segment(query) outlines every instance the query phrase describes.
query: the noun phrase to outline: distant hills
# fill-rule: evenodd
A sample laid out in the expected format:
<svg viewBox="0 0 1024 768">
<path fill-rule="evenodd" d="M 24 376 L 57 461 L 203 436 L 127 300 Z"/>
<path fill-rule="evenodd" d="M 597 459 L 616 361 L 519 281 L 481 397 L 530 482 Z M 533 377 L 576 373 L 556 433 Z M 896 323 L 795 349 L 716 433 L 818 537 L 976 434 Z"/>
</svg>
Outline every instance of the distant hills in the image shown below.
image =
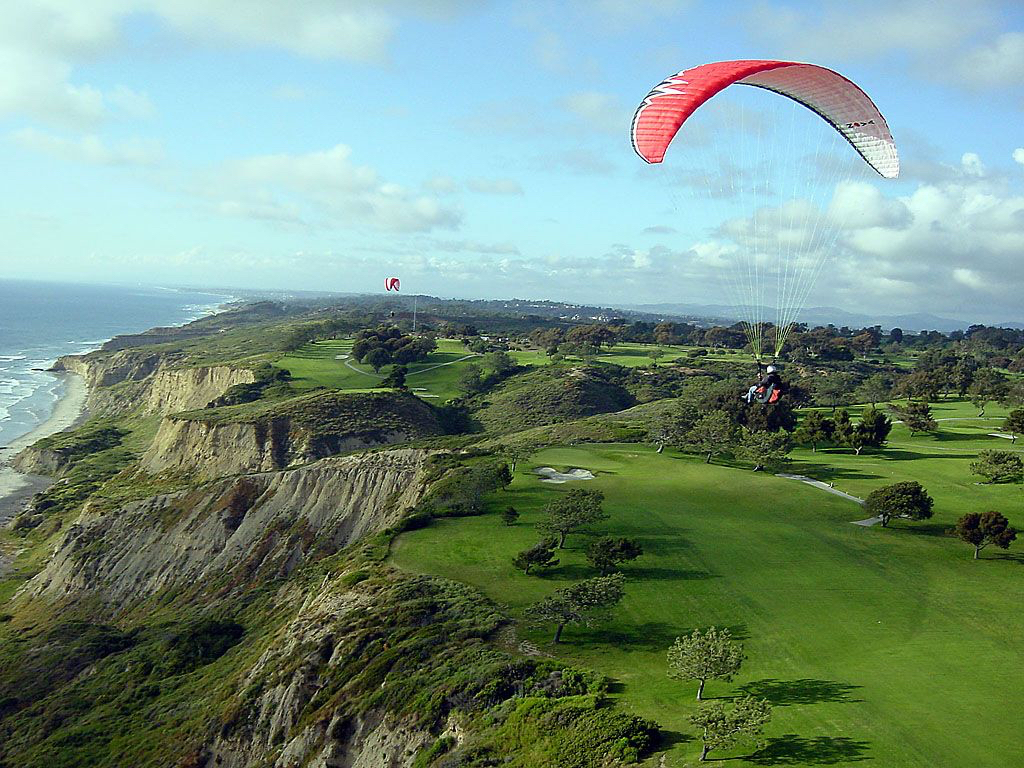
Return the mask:
<svg viewBox="0 0 1024 768">
<path fill-rule="evenodd" d="M 897 327 L 907 331 L 935 330 L 946 333 L 956 330 L 963 330 L 969 327 L 974 321 L 949 318 L 927 313 L 913 313 L 893 315 L 877 315 L 851 312 L 835 307 L 811 307 L 800 312 L 799 321 L 814 326 L 831 324 L 840 327 L 845 326 L 856 328 L 878 325 L 886 330 Z M 656 304 L 630 305 L 624 308 L 645 313 L 688 316 L 698 316 L 733 321 L 738 319 L 734 308 L 727 305 L 708 305 L 661 303 Z M 1024 328 L 1024 323 L 1016 322 L 986 324 L 1010 328 Z M 775 308 L 764 308 L 764 317 L 768 319 L 775 317 Z"/>
</svg>

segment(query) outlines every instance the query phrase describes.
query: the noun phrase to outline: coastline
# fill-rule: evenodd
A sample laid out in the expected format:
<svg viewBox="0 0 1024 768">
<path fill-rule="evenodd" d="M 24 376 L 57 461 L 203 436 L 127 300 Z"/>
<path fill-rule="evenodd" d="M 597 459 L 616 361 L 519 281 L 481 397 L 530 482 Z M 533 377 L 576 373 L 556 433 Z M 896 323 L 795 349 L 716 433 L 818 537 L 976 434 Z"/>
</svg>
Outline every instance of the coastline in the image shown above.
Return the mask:
<svg viewBox="0 0 1024 768">
<path fill-rule="evenodd" d="M 53 406 L 53 411 L 47 419 L 28 432 L 15 438 L 5 445 L 0 445 L 0 526 L 4 525 L 21 511 L 33 495 L 45 489 L 55 481 L 52 477 L 25 474 L 13 468 L 10 463 L 18 453 L 39 440 L 78 425 L 88 417 L 85 406 L 89 390 L 83 378 L 77 374 L 66 371 L 48 371 L 52 375 L 66 381 L 63 393 Z M 221 313 L 237 298 L 227 294 L 218 296 L 221 300 L 215 305 L 196 306 L 197 311 L 194 316 L 170 327 L 181 327 L 201 318 Z M 73 354 L 83 355 L 100 348 L 111 339 L 96 343 L 91 349 L 81 349 Z M 0 554 L 0 570 L 2 570 L 3 558 Z"/>
<path fill-rule="evenodd" d="M 60 399 L 55 403 L 53 412 L 48 419 L 30 431 L 16 438 L 6 445 L 0 447 L 0 526 L 4 524 L 18 513 L 33 495 L 43 490 L 53 482 L 53 478 L 37 475 L 27 475 L 19 472 L 10 465 L 11 460 L 22 450 L 39 440 L 76 425 L 86 418 L 85 405 L 88 391 L 85 381 L 80 375 L 68 372 L 55 372 L 51 374 L 65 379 L 65 390 Z"/>
</svg>

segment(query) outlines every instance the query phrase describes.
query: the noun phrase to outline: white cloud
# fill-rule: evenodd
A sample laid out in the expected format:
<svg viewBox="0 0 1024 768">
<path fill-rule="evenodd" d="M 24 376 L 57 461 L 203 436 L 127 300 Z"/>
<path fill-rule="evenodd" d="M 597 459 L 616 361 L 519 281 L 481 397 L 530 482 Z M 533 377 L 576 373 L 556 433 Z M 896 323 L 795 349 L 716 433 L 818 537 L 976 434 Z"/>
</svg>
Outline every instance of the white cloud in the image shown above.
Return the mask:
<svg viewBox="0 0 1024 768">
<path fill-rule="evenodd" d="M 170 27 L 190 40 L 233 44 L 249 47 L 273 47 L 317 59 L 343 59 L 367 63 L 381 63 L 385 58 L 397 22 L 385 3 L 361 2 L 335 2 L 331 0 L 306 0 L 301 3 L 282 3 L 275 0 L 224 0 L 212 3 L 205 0 L 151 0 L 146 5 Z"/>
<path fill-rule="evenodd" d="M 129 18 L 145 13 L 174 34 L 193 44 L 273 48 L 309 58 L 346 60 L 366 64 L 385 63 L 401 12 L 438 20 L 472 5 L 462 0 L 438 0 L 431 2 L 356 0 L 305 0 L 295 3 L 266 0 L 95 0 L 85 3 L 62 0 L 29 0 L 5 4 L 0 36 L 0 116 L 15 114 L 63 124 L 89 128 L 106 115 L 111 107 L 129 117 L 147 116 L 153 112 L 146 96 L 121 85 L 106 93 L 91 84 L 76 82 L 75 68 L 125 47 L 124 24 Z"/>
<path fill-rule="evenodd" d="M 279 154 L 248 157 L 231 163 L 220 173 L 209 177 L 203 194 L 216 200 L 215 209 L 223 213 L 261 219 L 337 227 L 352 227 L 394 232 L 423 232 L 435 229 L 457 229 L 463 219 L 461 210 L 429 196 L 415 194 L 400 185 L 383 180 L 372 167 L 351 163 L 351 148 L 340 144 L 330 149 L 302 154 Z"/>
<path fill-rule="evenodd" d="M 978 178 L 986 176 L 986 169 L 979 156 L 975 153 L 971 152 L 963 153 L 961 160 L 961 167 L 966 175 Z"/>
<path fill-rule="evenodd" d="M 811 8 L 797 8 L 775 2 L 763 2 L 744 14 L 744 22 L 752 37 L 770 42 L 790 56 L 812 60 L 844 58 L 862 60 L 867 57 L 903 52 L 920 55 L 945 54 L 993 22 L 994 10 L 983 0 L 948 0 L 942 3 L 931 0 L 899 0 L 873 5 L 869 12 L 860 6 L 832 0 Z"/>
<path fill-rule="evenodd" d="M 522 195 L 523 191 L 522 187 L 517 180 L 506 178 L 497 178 L 493 179 L 483 178 L 473 178 L 466 181 L 466 185 L 468 189 L 474 192 L 493 195 Z"/>
<path fill-rule="evenodd" d="M 830 205 L 829 214 L 835 224 L 852 230 L 876 227 L 890 227 L 894 229 L 901 229 L 910 223 L 911 215 L 905 204 L 901 201 L 885 197 L 876 185 L 862 182 L 849 182 L 838 185 Z"/>
<path fill-rule="evenodd" d="M 436 175 L 424 182 L 424 188 L 435 194 L 444 195 L 453 194 L 459 191 L 460 187 L 457 181 L 452 177 L 445 175 Z"/>
<path fill-rule="evenodd" d="M 1024 165 L 1024 148 L 1016 148 L 1012 154 L 1013 160 L 1019 164 Z"/>
<path fill-rule="evenodd" d="M 1024 76 L 1024 33 L 1016 32 L 1009 32 L 1000 35 L 992 42 L 975 47 L 963 54 L 956 63 L 956 70 L 962 83 L 969 87 L 979 89 L 1018 86 Z"/>
<path fill-rule="evenodd" d="M 980 275 L 973 270 L 966 268 L 954 268 L 952 271 L 952 276 L 955 281 L 963 285 L 973 289 L 979 290 L 985 288 L 985 282 Z"/>
<path fill-rule="evenodd" d="M 23 148 L 42 153 L 70 161 L 94 165 L 117 166 L 155 166 L 163 159 L 162 147 L 156 142 L 136 140 L 115 145 L 108 145 L 95 135 L 88 135 L 78 138 L 71 139 L 31 129 L 24 129 L 9 134 L 9 138 Z"/>
</svg>

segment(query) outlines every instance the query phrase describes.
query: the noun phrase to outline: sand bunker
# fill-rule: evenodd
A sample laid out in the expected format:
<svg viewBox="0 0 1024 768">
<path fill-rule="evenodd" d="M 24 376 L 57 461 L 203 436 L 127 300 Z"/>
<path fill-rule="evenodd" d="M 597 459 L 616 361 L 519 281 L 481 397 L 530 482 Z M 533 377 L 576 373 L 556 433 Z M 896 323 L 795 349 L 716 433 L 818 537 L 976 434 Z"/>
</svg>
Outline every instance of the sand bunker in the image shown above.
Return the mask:
<svg viewBox="0 0 1024 768">
<path fill-rule="evenodd" d="M 1015 442 L 1015 436 L 1013 435 L 1001 433 L 989 433 L 988 436 L 999 438 L 1008 439 Z"/>
<path fill-rule="evenodd" d="M 593 473 L 588 470 L 579 468 L 573 468 L 564 473 L 559 472 L 555 469 L 551 467 L 539 467 L 534 470 L 535 473 L 542 476 L 541 482 L 556 484 L 561 484 L 569 481 L 582 480 L 591 480 L 595 477 Z"/>
</svg>

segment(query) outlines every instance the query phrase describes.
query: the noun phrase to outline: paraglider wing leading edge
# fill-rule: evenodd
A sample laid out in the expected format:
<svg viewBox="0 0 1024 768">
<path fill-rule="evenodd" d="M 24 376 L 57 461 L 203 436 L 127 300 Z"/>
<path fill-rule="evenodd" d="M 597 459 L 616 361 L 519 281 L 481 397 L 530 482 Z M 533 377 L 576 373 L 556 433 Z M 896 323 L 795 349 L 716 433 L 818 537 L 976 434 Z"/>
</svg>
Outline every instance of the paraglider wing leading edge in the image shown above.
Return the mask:
<svg viewBox="0 0 1024 768">
<path fill-rule="evenodd" d="M 796 62 L 753 60 L 742 60 L 707 64 L 681 71 L 658 84 L 645 98 L 634 114 L 631 133 L 634 151 L 648 163 L 661 163 L 675 135 L 690 116 L 704 103 L 730 85 L 738 84 L 763 88 L 787 97 L 809 108 L 834 127 L 873 169 L 885 178 L 893 179 L 899 176 L 899 160 L 895 144 L 885 119 L 865 92 L 845 77 L 825 67 Z"/>
</svg>

